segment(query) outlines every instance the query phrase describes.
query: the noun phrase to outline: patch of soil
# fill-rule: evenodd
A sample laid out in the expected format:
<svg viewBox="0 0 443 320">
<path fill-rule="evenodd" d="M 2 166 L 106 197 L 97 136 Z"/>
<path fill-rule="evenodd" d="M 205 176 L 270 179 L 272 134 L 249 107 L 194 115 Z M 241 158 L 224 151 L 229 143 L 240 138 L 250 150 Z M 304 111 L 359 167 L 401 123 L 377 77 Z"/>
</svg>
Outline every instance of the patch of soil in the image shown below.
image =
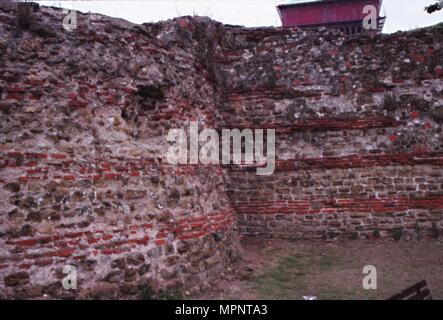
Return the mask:
<svg viewBox="0 0 443 320">
<path fill-rule="evenodd" d="M 242 243 L 242 259 L 230 267 L 221 275 L 221 279 L 205 292 L 192 296 L 191 299 L 227 300 L 232 299 L 246 300 L 269 299 L 282 299 L 301 300 L 305 296 L 314 296 L 322 300 L 373 299 L 383 300 L 422 280 L 427 280 L 429 288 L 434 299 L 443 299 L 443 277 L 441 265 L 443 264 L 443 243 L 435 241 L 407 242 L 379 241 L 353 241 L 341 243 L 327 243 L 319 241 L 299 241 L 295 242 L 278 240 L 262 241 L 249 239 Z M 364 290 L 362 283 L 365 276 L 362 269 L 368 265 L 375 266 L 377 271 L 377 290 Z"/>
</svg>

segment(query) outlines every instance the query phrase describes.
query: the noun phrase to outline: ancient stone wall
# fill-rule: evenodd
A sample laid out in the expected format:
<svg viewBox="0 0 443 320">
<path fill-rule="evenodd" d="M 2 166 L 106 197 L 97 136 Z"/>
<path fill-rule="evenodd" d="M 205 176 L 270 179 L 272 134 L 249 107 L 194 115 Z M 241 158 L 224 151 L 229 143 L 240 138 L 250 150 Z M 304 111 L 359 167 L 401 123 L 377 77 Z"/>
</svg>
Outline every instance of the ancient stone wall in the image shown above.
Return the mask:
<svg viewBox="0 0 443 320">
<path fill-rule="evenodd" d="M 39 8 L 28 29 L 17 26 L 15 10 L 0 10 L 0 114 L 0 285 L 2 297 L 43 298 L 147 297 L 152 290 L 163 289 L 167 294 L 186 289 L 195 290 L 210 283 L 238 254 L 237 235 L 299 239 L 413 235 L 438 236 L 442 228 L 443 193 L 441 124 L 443 117 L 443 29 L 439 27 L 393 35 L 348 39 L 336 31 L 269 28 L 248 29 L 223 25 L 206 18 L 186 17 L 160 23 L 139 25 L 98 15 L 78 14 L 78 27 L 70 33 L 62 28 L 64 14 L 59 9 Z M 198 121 L 200 128 L 275 128 L 277 165 L 274 175 L 257 177 L 254 166 L 169 165 L 164 157 L 170 144 L 165 140 L 171 128 L 188 128 L 190 121 Z M 74 265 L 78 270 L 79 290 L 69 291 L 61 288 L 65 265 Z"/>
<path fill-rule="evenodd" d="M 39 8 L 29 29 L 16 28 L 15 11 L 0 11 L 1 70 L 0 83 L 1 90 L 0 179 L 0 296 L 5 297 L 78 297 L 82 298 L 149 297 L 150 293 L 161 289 L 164 295 L 174 295 L 183 288 L 197 289 L 215 279 L 229 262 L 237 256 L 235 235 L 233 231 L 234 215 L 226 194 L 222 167 L 188 166 L 173 166 L 164 161 L 168 144 L 166 138 L 169 129 L 187 127 L 190 120 L 199 120 L 201 127 L 214 127 L 215 104 L 213 83 L 208 75 L 204 47 L 196 38 L 189 37 L 183 22 L 173 21 L 162 24 L 139 26 L 98 15 L 78 15 L 78 28 L 71 33 L 62 29 L 63 11 Z M 63 268 L 67 265 L 77 266 L 78 290 L 70 291 L 62 289 Z"/>
<path fill-rule="evenodd" d="M 333 31 L 248 30 L 232 28 L 229 37 L 242 45 L 228 44 L 217 55 L 226 100 L 221 110 L 220 127 L 271 128 L 276 130 L 276 173 L 267 177 L 256 177 L 255 168 L 245 166 L 231 167 L 228 181 L 230 198 L 239 219 L 239 230 L 242 235 L 295 239 L 364 238 L 395 237 L 438 237 L 443 227 L 443 173 L 441 167 L 443 163 L 442 125 L 443 105 L 443 29 L 441 26 L 412 32 L 373 37 L 365 36 L 348 39 Z"/>
</svg>

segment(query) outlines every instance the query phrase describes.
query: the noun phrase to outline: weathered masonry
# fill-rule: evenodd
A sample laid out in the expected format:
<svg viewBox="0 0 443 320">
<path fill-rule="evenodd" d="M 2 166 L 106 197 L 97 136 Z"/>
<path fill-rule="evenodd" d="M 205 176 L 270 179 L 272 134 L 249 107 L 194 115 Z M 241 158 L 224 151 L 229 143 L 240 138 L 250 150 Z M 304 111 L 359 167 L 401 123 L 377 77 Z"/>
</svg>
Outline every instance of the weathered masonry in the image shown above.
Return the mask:
<svg viewBox="0 0 443 320">
<path fill-rule="evenodd" d="M 51 8 L 39 8 L 29 29 L 17 29 L 15 11 L 0 10 L 0 113 L 0 297 L 26 297 L 89 298 L 140 297 L 152 290 L 194 290 L 209 284 L 238 254 L 239 236 L 300 239 L 367 238 L 400 236 L 435 237 L 441 235 L 443 207 L 443 153 L 441 125 L 443 118 L 443 30 L 441 26 L 405 33 L 349 40 L 337 31 L 269 28 L 250 29 L 223 25 L 205 18 L 186 17 L 155 24 L 136 25 L 103 16 L 78 14 L 78 27 L 70 33 L 62 29 L 63 11 Z M 202 128 L 276 128 L 277 171 L 272 176 L 256 176 L 255 168 L 192 165 L 172 166 L 165 161 L 168 129 L 188 127 L 196 119 Z M 78 290 L 68 291 L 60 286 L 65 264 L 78 268 Z"/>
</svg>

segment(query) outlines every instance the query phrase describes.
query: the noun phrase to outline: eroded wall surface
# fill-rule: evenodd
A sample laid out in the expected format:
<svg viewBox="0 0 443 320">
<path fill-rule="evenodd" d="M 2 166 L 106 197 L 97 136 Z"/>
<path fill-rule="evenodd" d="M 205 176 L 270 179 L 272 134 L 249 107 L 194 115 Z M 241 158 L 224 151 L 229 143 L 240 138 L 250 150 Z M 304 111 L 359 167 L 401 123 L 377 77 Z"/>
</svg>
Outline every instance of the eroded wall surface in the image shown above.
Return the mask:
<svg viewBox="0 0 443 320">
<path fill-rule="evenodd" d="M 70 33 L 62 29 L 63 12 L 59 10 L 39 8 L 29 29 L 16 28 L 15 10 L 0 12 L 1 61 L 2 67 L 0 84 L 2 91 L 1 107 L 0 232 L 0 284 L 2 297 L 115 298 L 147 297 L 162 288 L 163 295 L 174 295 L 183 288 L 192 291 L 208 285 L 237 254 L 237 238 L 233 232 L 234 214 L 225 191 L 224 175 L 221 166 L 170 166 L 165 158 L 168 149 L 167 134 L 170 128 L 187 128 L 190 120 L 199 120 L 201 128 L 214 126 L 215 88 L 208 75 L 203 46 L 196 37 L 187 37 L 178 21 L 154 25 L 136 26 L 123 21 L 96 15 L 78 14 L 78 27 Z M 62 288 L 63 269 L 67 264 L 77 267 L 78 289 L 69 291 Z"/>
</svg>

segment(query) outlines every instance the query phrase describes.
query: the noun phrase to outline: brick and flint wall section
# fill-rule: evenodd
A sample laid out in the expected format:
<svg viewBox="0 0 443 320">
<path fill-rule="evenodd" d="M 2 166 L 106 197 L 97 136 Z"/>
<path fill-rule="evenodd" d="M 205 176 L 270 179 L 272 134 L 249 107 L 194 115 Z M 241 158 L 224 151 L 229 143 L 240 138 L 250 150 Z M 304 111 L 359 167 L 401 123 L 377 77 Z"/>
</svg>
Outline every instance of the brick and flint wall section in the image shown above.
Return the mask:
<svg viewBox="0 0 443 320">
<path fill-rule="evenodd" d="M 196 290 L 209 285 L 238 254 L 238 236 L 297 239 L 382 237 L 394 234 L 434 237 L 441 234 L 443 198 L 441 123 L 443 119 L 443 29 L 439 27 L 385 36 L 348 39 L 336 31 L 269 28 L 248 29 L 223 25 L 205 18 L 186 17 L 155 24 L 134 25 L 118 19 L 78 13 L 78 28 L 69 33 L 62 28 L 63 11 L 40 7 L 29 30 L 16 30 L 15 11 L 0 10 L 1 97 L 0 104 L 0 285 L 2 298 L 93 298 L 144 297 L 151 289 L 168 291 Z M 257 176 L 253 166 L 170 166 L 165 159 L 168 129 L 189 127 L 189 121 L 199 121 L 200 128 L 272 128 L 276 130 L 277 171 L 272 176 Z M 73 292 L 62 289 L 63 267 L 68 264 L 78 267 L 79 289 Z"/>
<path fill-rule="evenodd" d="M 204 53 L 205 45 L 183 31 L 183 21 L 173 21 L 152 25 L 133 25 L 127 22 L 98 15 L 78 14 L 78 28 L 70 33 L 62 28 L 63 10 L 40 7 L 29 30 L 16 30 L 15 11 L 0 11 L 1 90 L 0 181 L 0 298 L 129 298 L 178 297 L 180 292 L 192 292 L 208 286 L 238 255 L 238 236 L 234 231 L 235 215 L 226 193 L 225 172 L 221 166 L 173 166 L 166 161 L 167 133 L 172 128 L 188 128 L 190 120 L 199 120 L 201 129 L 215 127 L 215 87 L 209 75 Z M 66 264 L 77 267 L 78 290 L 62 289 L 63 269 Z"/>
<path fill-rule="evenodd" d="M 276 170 L 273 175 L 257 177 L 254 166 L 229 167 L 228 182 L 228 193 L 238 219 L 238 230 L 241 235 L 263 238 L 308 239 L 358 239 L 399 238 L 412 239 L 435 238 L 441 236 L 443 225 L 443 141 L 442 137 L 443 103 L 443 30 L 440 26 L 411 32 L 372 37 L 363 35 L 349 39 L 326 29 L 311 32 L 285 29 L 247 30 L 232 27 L 229 40 L 217 55 L 225 97 L 220 116 L 221 127 L 244 128 L 270 128 L 276 131 Z"/>
</svg>

